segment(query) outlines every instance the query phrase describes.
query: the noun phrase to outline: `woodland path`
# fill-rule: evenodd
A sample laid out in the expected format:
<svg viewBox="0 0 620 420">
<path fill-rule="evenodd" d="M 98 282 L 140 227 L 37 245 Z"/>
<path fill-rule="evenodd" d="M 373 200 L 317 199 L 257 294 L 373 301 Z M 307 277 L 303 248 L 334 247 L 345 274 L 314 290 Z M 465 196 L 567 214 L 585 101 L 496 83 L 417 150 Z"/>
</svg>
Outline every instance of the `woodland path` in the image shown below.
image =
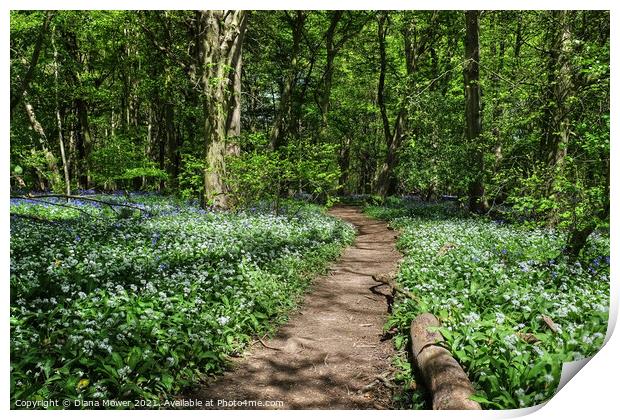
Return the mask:
<svg viewBox="0 0 620 420">
<path fill-rule="evenodd" d="M 388 315 L 388 287 L 374 281 L 371 276 L 394 271 L 401 256 L 395 249 L 395 232 L 387 229 L 387 223 L 366 217 L 355 207 L 338 206 L 328 212 L 354 225 L 358 234 L 354 244 L 346 248 L 340 258 L 330 266 L 330 273 L 315 279 L 299 308 L 291 313 L 288 323 L 280 327 L 273 339 L 264 340 L 265 345 L 281 349 L 270 349 L 257 341 L 246 354 L 235 362 L 233 369 L 210 383 L 203 385 L 187 397 L 213 401 L 217 410 L 217 400 L 283 401 L 284 405 L 276 408 L 291 409 L 381 409 L 390 407 L 391 396 L 389 390 L 382 383 L 363 393 L 357 392 L 378 376 L 389 372 L 394 351 L 390 339 L 383 339 L 383 327 Z"/>
</svg>

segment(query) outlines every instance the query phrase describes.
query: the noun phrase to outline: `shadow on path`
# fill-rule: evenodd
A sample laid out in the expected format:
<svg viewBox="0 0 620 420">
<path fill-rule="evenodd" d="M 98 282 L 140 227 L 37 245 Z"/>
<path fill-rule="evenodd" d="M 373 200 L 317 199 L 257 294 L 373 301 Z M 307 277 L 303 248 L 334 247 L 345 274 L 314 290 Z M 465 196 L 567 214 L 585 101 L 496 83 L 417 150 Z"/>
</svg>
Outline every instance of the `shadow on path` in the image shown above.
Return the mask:
<svg viewBox="0 0 620 420">
<path fill-rule="evenodd" d="M 393 356 L 393 348 L 390 340 L 383 340 L 383 327 L 388 315 L 388 302 L 383 292 L 388 293 L 387 287 L 378 285 L 371 276 L 394 271 L 401 256 L 394 248 L 395 234 L 384 223 L 363 215 L 358 208 L 341 206 L 332 209 L 329 213 L 354 225 L 358 232 L 355 244 L 345 249 L 339 260 L 331 265 L 329 274 L 315 279 L 300 308 L 291 314 L 289 322 L 281 327 L 275 337 L 265 344 L 282 350 L 267 348 L 258 343 L 249 349 L 247 355 L 236 362 L 232 370 L 193 391 L 186 397 L 213 401 L 214 408 L 225 408 L 217 404 L 217 400 L 282 401 L 283 405 L 276 407 L 246 407 L 253 408 L 315 409 L 381 409 L 390 407 L 391 396 L 388 389 L 380 385 L 365 393 L 357 393 L 360 389 L 391 369 L 390 363 Z"/>
</svg>

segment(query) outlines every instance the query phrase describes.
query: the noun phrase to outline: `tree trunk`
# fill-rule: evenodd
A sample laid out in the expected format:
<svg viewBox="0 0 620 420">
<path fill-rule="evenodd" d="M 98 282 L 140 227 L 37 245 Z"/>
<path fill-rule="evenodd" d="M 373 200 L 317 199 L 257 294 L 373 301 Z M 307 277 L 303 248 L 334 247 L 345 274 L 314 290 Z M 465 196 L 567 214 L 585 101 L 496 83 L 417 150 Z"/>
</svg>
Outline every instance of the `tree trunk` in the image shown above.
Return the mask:
<svg viewBox="0 0 620 420">
<path fill-rule="evenodd" d="M 226 208 L 228 203 L 224 178 L 225 174 L 225 159 L 227 152 L 226 140 L 229 127 L 230 98 L 234 95 L 234 86 L 230 82 L 230 69 L 238 69 L 235 60 L 241 57 L 240 50 L 242 46 L 241 40 L 245 29 L 246 11 L 200 11 L 201 34 L 200 45 L 200 56 L 202 60 L 202 73 L 201 82 L 203 93 L 203 104 L 205 115 L 204 133 L 206 166 L 204 173 L 204 188 L 205 204 L 212 204 L 217 207 Z"/>
<path fill-rule="evenodd" d="M 87 105 L 83 97 L 75 96 L 73 103 L 76 120 L 74 127 L 74 133 L 76 157 L 73 178 L 77 180 L 78 188 L 89 189 L 89 182 L 87 159 L 92 144 L 92 140 L 88 118 L 88 112 Z M 77 87 L 82 87 L 83 83 L 80 74 L 83 59 L 80 55 L 77 36 L 74 32 L 67 32 L 60 38 L 64 43 L 74 62 L 69 73 L 72 83 Z"/>
<path fill-rule="evenodd" d="M 328 123 L 328 115 L 330 104 L 330 99 L 334 68 L 334 62 L 338 49 L 335 44 L 334 39 L 336 28 L 342 16 L 342 11 L 337 10 L 328 12 L 331 14 L 330 25 L 326 33 L 326 64 L 324 73 L 321 82 L 321 89 L 318 103 L 321 114 L 321 138 L 326 134 Z"/>
<path fill-rule="evenodd" d="M 514 57 L 518 60 L 520 57 L 520 53 L 521 47 L 523 44 L 523 31 L 522 14 L 518 12 L 517 17 L 517 24 L 515 41 L 514 52 Z"/>
<path fill-rule="evenodd" d="M 69 165 L 67 161 L 62 130 L 62 120 L 59 105 L 58 73 L 58 53 L 55 42 L 55 27 L 52 33 L 51 40 L 53 48 L 54 74 L 55 86 L 55 101 L 56 115 L 58 134 L 59 145 L 63 167 L 65 186 L 65 191 L 66 195 L 71 195 L 71 189 L 69 171 Z"/>
<path fill-rule="evenodd" d="M 291 122 L 290 119 L 292 107 L 292 98 L 295 81 L 297 77 L 300 47 L 305 20 L 307 16 L 305 11 L 296 11 L 296 17 L 293 21 L 292 17 L 288 19 L 291 29 L 293 37 L 293 41 L 291 53 L 291 62 L 285 79 L 282 88 L 279 100 L 279 104 L 270 134 L 270 144 L 272 150 L 276 150 L 284 144 L 284 137 L 290 130 L 289 126 Z"/>
<path fill-rule="evenodd" d="M 397 117 L 395 127 L 392 136 L 387 139 L 388 148 L 386 158 L 379 171 L 377 183 L 377 193 L 383 197 L 395 194 L 397 190 L 397 180 L 395 172 L 394 174 L 398 161 L 398 151 L 400 148 L 405 129 L 406 111 L 404 107 L 402 107 Z"/>
<path fill-rule="evenodd" d="M 241 101 L 242 53 L 242 47 L 244 39 L 247 19 L 247 15 L 244 15 L 240 22 L 241 27 L 238 35 L 233 42 L 232 51 L 233 56 L 231 61 L 235 64 L 231 69 L 229 75 L 229 82 L 232 87 L 232 93 L 229 98 L 228 105 L 227 134 L 227 155 L 240 155 L 240 146 L 236 140 L 240 136 L 241 130 Z"/>
<path fill-rule="evenodd" d="M 385 24 L 386 18 L 386 13 L 380 13 L 378 17 L 378 36 L 380 60 L 380 72 L 378 84 L 377 101 L 379 107 L 386 140 L 387 142 L 391 138 L 391 134 L 389 122 L 386 109 L 384 93 L 385 87 L 385 81 L 387 61 L 386 56 L 386 41 L 387 28 Z"/>
<path fill-rule="evenodd" d="M 606 167 L 604 181 L 604 194 L 605 198 L 603 207 L 594 212 L 594 217 L 586 221 L 585 225 L 580 226 L 574 225 L 569 233 L 563 253 L 573 260 L 577 258 L 586 244 L 589 237 L 597 228 L 597 219 L 600 221 L 609 221 L 610 209 L 610 203 L 609 199 L 610 195 L 610 175 L 609 156 L 603 158 L 606 162 Z"/>
<path fill-rule="evenodd" d="M 429 27 L 425 33 L 418 37 L 417 29 L 413 20 L 403 29 L 403 38 L 405 54 L 406 72 L 407 77 L 405 93 L 401 101 L 393 132 L 390 129 L 383 94 L 384 89 L 386 60 L 385 45 L 385 38 L 387 31 L 384 27 L 384 19 L 388 16 L 380 15 L 378 24 L 380 57 L 381 61 L 379 87 L 379 104 L 387 147 L 386 159 L 380 167 L 377 179 L 377 193 L 383 197 L 395 194 L 398 186 L 395 171 L 398 164 L 398 153 L 407 131 L 409 118 L 407 108 L 408 95 L 414 88 L 414 77 L 417 71 L 419 61 L 432 41 L 435 29 L 433 23 L 438 15 L 434 12 Z"/>
<path fill-rule="evenodd" d="M 37 133 L 39 139 L 39 143 L 44 154 L 50 178 L 49 181 L 52 188 L 56 187 L 60 182 L 60 174 L 56 163 L 56 159 L 53 154 L 49 149 L 47 145 L 47 138 L 43 128 L 39 121 L 37 119 L 33 107 L 28 100 L 26 91 L 23 92 L 25 110 L 32 129 Z M 46 177 L 43 171 L 43 168 L 37 168 L 38 172 L 38 175 L 45 179 Z M 40 180 L 40 186 L 44 184 Z"/>
<path fill-rule="evenodd" d="M 386 46 L 387 24 L 386 26 L 387 15 L 384 11 L 378 14 L 377 24 L 380 62 L 380 70 L 377 94 L 377 101 L 380 111 L 384 132 L 384 136 L 388 149 L 386 159 L 379 170 L 376 190 L 379 195 L 384 196 L 388 194 L 389 184 L 389 175 L 391 171 L 391 165 L 394 161 L 391 159 L 392 137 L 385 101 L 385 80 L 387 63 L 386 52 Z"/>
<path fill-rule="evenodd" d="M 88 118 L 88 112 L 86 104 L 84 100 L 80 98 L 75 100 L 77 116 L 80 128 L 78 132 L 78 143 L 77 147 L 78 151 L 79 182 L 82 188 L 87 189 L 89 188 L 89 174 L 87 160 L 93 141 L 91 134 Z"/>
<path fill-rule="evenodd" d="M 340 171 L 339 184 L 343 189 L 343 193 L 347 193 L 346 184 L 348 180 L 350 161 L 351 138 L 345 135 L 341 141 L 339 156 L 339 163 Z"/>
<path fill-rule="evenodd" d="M 492 131 L 494 142 L 493 152 L 495 157 L 493 171 L 495 174 L 500 169 L 500 165 L 502 158 L 502 143 L 500 125 L 500 119 L 503 113 L 500 95 L 500 79 L 499 75 L 503 71 L 505 48 L 505 41 L 502 37 L 498 42 L 499 49 L 494 41 L 491 45 L 490 56 L 498 60 L 496 70 L 491 79 L 491 86 L 493 101 L 492 124 L 494 125 Z M 501 16 L 501 12 L 498 11 L 494 16 L 493 24 L 490 30 L 495 33 L 498 27 L 503 28 Z M 494 56 L 498 53 L 497 57 Z"/>
<path fill-rule="evenodd" d="M 570 65 L 571 53 L 571 36 L 568 11 L 551 11 L 554 17 L 553 26 L 550 31 L 549 48 L 550 57 L 548 63 L 548 86 L 550 86 L 548 103 L 544 115 L 546 128 L 541 146 L 541 155 L 546 160 L 546 164 L 551 167 L 562 165 L 568 145 L 570 133 L 569 109 L 568 99 L 573 90 Z"/>
<path fill-rule="evenodd" d="M 169 161 L 167 173 L 169 174 L 172 186 L 176 185 L 178 173 L 179 145 L 179 137 L 177 128 L 174 122 L 174 107 L 172 103 L 167 103 L 165 109 L 165 120 L 166 140 L 168 151 L 168 161 Z"/>
<path fill-rule="evenodd" d="M 479 77 L 480 46 L 479 41 L 479 11 L 465 11 L 466 22 L 465 55 L 466 62 L 464 72 L 465 111 L 466 123 L 466 137 L 470 151 L 472 168 L 475 172 L 469 186 L 469 207 L 472 212 L 482 213 L 486 211 L 487 205 L 484 199 L 484 150 L 480 145 L 482 126 L 481 101 L 481 93 Z"/>
</svg>

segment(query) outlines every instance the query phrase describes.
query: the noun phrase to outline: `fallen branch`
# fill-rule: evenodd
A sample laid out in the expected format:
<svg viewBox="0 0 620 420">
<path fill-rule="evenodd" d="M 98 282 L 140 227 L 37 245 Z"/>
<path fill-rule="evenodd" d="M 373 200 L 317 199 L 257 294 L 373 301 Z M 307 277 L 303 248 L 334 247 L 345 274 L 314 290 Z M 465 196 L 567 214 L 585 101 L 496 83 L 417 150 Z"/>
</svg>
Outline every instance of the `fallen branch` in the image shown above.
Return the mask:
<svg viewBox="0 0 620 420">
<path fill-rule="evenodd" d="M 88 217 L 92 217 L 92 215 L 86 211 L 77 207 L 66 204 L 60 203 L 56 203 L 44 200 L 38 200 L 43 203 L 61 207 L 69 208 L 73 210 L 75 210 L 87 216 Z"/>
<path fill-rule="evenodd" d="M 41 218 L 34 216 L 23 214 L 22 214 L 11 212 L 10 215 L 11 217 L 15 217 L 42 223 L 53 223 L 53 221 L 51 220 Z"/>
<path fill-rule="evenodd" d="M 29 194 L 25 195 L 11 195 L 10 197 L 11 199 L 34 200 L 39 200 L 46 203 L 54 205 L 63 206 L 67 206 L 66 204 L 56 203 L 51 202 L 40 199 L 47 198 L 60 198 L 71 199 L 95 202 L 109 206 L 113 211 L 115 211 L 114 207 L 124 207 L 138 210 L 146 213 L 150 213 L 148 211 L 140 207 L 129 204 L 111 202 L 107 201 L 84 196 L 75 195 L 55 194 L 44 194 L 38 195 Z M 70 206 L 72 208 L 76 207 Z"/>
</svg>

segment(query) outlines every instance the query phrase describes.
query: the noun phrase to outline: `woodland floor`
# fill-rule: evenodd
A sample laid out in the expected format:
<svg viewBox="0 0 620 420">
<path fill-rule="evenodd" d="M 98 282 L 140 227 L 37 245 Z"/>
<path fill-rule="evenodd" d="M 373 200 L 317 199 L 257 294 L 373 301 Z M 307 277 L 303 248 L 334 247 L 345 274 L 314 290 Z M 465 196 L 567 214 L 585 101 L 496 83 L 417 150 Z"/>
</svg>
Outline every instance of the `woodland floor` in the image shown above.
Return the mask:
<svg viewBox="0 0 620 420">
<path fill-rule="evenodd" d="M 298 309 L 291 313 L 289 321 L 281 327 L 272 339 L 263 341 L 266 345 L 280 350 L 268 348 L 259 342 L 250 347 L 245 355 L 236 361 L 232 370 L 195 390 L 188 397 L 212 401 L 215 409 L 226 408 L 217 405 L 217 400 L 282 401 L 284 405 L 276 408 L 291 409 L 378 409 L 391 408 L 391 391 L 380 384 L 365 392 L 358 392 L 378 377 L 390 371 L 393 348 L 391 341 L 383 338 L 383 326 L 388 316 L 388 288 L 374 281 L 371 276 L 394 271 L 401 256 L 395 249 L 395 232 L 387 229 L 387 223 L 364 216 L 357 208 L 340 206 L 332 209 L 330 214 L 353 224 L 357 230 L 356 242 L 345 249 L 340 259 L 331 265 L 329 274 L 316 278 Z"/>
</svg>

